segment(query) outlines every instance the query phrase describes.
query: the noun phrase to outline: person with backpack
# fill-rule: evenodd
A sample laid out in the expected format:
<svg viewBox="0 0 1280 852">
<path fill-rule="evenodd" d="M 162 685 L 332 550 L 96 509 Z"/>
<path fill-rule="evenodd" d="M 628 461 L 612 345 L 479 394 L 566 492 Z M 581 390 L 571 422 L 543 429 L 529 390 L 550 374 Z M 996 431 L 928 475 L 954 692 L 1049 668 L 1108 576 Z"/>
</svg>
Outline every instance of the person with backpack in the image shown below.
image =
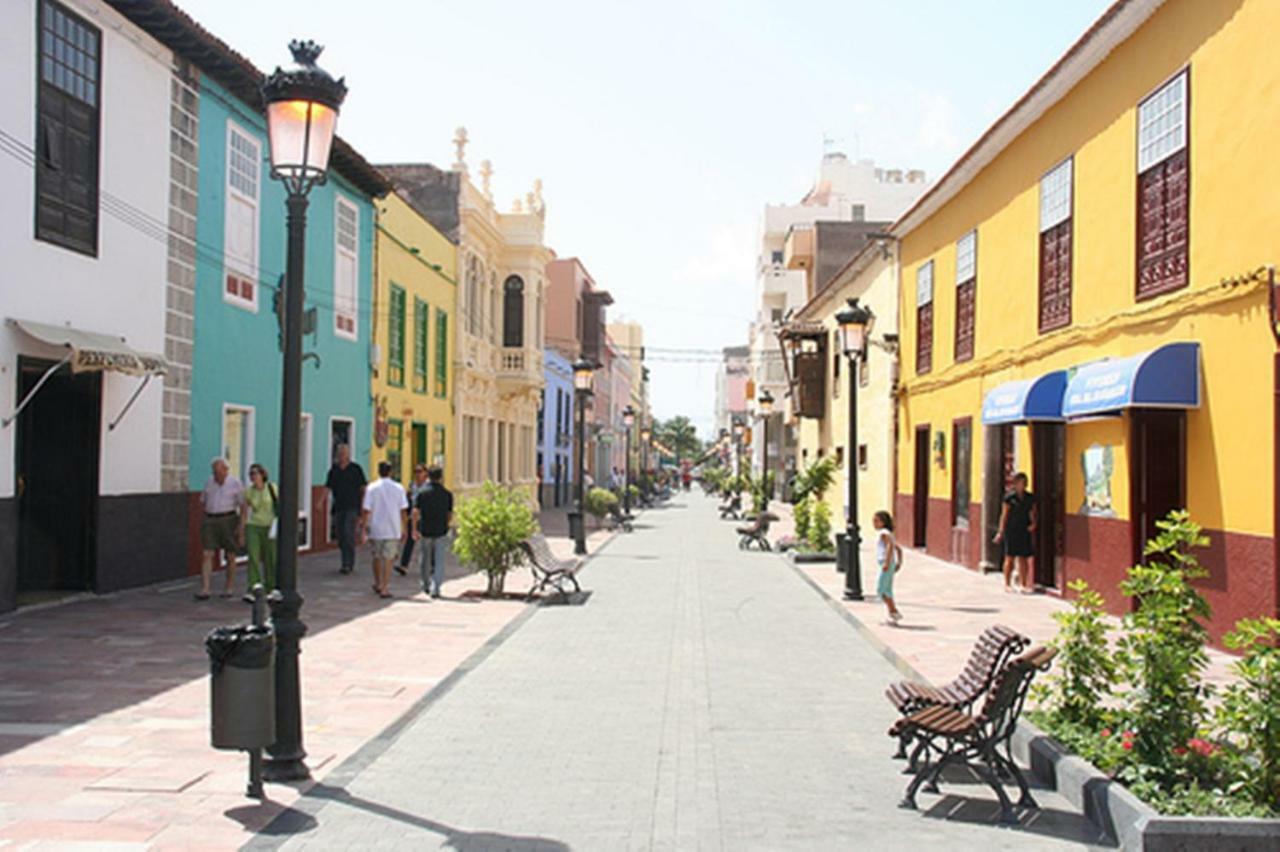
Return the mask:
<svg viewBox="0 0 1280 852">
<path fill-rule="evenodd" d="M 262 583 L 268 593 L 276 588 L 276 565 L 277 561 L 276 534 L 278 523 L 278 494 L 275 484 L 270 482 L 267 470 L 261 464 L 255 463 L 249 467 L 250 487 L 244 491 L 244 505 L 241 518 L 241 532 L 248 554 L 248 587 L 250 592 L 255 584 Z"/>
</svg>

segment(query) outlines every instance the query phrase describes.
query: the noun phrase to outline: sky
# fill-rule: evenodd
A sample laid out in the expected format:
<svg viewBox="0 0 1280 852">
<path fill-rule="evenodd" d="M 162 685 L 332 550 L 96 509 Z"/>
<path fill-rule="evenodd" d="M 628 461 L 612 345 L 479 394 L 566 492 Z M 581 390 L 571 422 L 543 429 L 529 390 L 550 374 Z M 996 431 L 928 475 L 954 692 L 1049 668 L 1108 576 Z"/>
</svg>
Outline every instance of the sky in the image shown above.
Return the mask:
<svg viewBox="0 0 1280 852">
<path fill-rule="evenodd" d="M 827 142 L 830 148 L 896 168 L 922 168 L 934 180 L 1057 59 L 1107 7 L 1111 0 L 894 0 L 838 0 L 834 2 L 543 0 L 363 0 L 176 0 L 193 17 L 266 71 L 288 59 L 287 41 L 299 36 L 326 46 L 320 64 L 349 83 L 338 132 L 372 162 L 454 162 L 454 128 L 467 126 L 472 175 L 482 159 L 492 160 L 494 195 L 504 210 L 541 178 L 547 210 L 546 241 L 561 256 L 578 256 L 614 300 L 609 319 L 634 319 L 644 325 L 655 415 L 688 415 L 706 438 L 713 422 L 716 351 L 745 342 L 756 299 L 754 265 L 764 204 L 795 203 L 808 191 Z"/>
</svg>

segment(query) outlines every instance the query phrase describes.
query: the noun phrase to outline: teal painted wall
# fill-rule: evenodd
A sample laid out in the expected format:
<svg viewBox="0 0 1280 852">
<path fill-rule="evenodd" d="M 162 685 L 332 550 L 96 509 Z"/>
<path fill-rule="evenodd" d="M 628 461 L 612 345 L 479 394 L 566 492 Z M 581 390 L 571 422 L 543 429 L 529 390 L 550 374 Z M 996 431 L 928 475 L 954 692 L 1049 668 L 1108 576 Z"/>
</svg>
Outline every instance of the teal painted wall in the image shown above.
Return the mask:
<svg viewBox="0 0 1280 852">
<path fill-rule="evenodd" d="M 200 103 L 195 326 L 191 400 L 190 486 L 200 490 L 209 475 L 209 460 L 221 453 L 224 404 L 253 407 L 253 458 L 268 468 L 274 480 L 279 467 L 280 404 L 282 360 L 272 299 L 285 263 L 285 194 L 280 184 L 268 178 L 268 149 L 264 119 L 206 77 L 201 80 Z M 311 191 L 308 215 L 305 288 L 307 305 L 318 309 L 315 333 L 304 337 L 303 349 L 320 357 L 303 365 L 303 410 L 312 420 L 311 483 L 323 484 L 329 465 L 329 419 L 347 417 L 355 423 L 354 459 L 367 459 L 372 439 L 369 356 L 374 245 L 372 202 L 333 172 L 328 183 Z M 256 313 L 225 301 L 224 243 L 227 193 L 228 120 L 255 136 L 260 143 L 259 286 Z M 359 210 L 357 339 L 353 341 L 334 334 L 335 196 L 340 194 Z"/>
</svg>

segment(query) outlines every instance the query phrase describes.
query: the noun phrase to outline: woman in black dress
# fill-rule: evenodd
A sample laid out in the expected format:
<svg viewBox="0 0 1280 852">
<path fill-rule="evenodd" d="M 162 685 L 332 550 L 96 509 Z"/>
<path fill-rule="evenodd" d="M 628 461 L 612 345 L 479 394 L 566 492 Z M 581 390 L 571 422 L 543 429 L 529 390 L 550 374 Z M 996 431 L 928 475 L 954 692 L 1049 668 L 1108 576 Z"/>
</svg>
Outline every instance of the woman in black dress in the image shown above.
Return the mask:
<svg viewBox="0 0 1280 852">
<path fill-rule="evenodd" d="M 1028 476 L 1020 472 L 1013 477 L 1013 491 L 1005 496 L 998 531 L 994 538 L 995 543 L 1004 543 L 1003 571 L 1006 591 L 1012 593 L 1011 576 L 1016 560 L 1018 571 L 1018 588 L 1025 594 L 1031 593 L 1029 559 L 1034 553 L 1033 534 L 1036 528 L 1036 509 L 1034 495 L 1027 490 Z"/>
</svg>

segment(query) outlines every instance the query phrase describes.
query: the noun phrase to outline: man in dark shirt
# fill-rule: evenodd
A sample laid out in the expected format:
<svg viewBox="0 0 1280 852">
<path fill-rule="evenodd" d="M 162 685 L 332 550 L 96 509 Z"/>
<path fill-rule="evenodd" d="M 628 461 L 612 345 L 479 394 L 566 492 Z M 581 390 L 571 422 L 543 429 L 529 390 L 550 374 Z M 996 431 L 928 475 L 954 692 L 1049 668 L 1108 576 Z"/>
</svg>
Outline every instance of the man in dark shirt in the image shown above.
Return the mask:
<svg viewBox="0 0 1280 852">
<path fill-rule="evenodd" d="M 412 515 L 414 540 L 420 542 L 417 553 L 423 591 L 433 598 L 439 598 L 444 577 L 444 564 L 447 551 L 448 535 L 453 513 L 453 496 L 443 484 L 443 471 L 439 466 L 432 466 L 428 471 L 428 484 L 417 494 Z"/>
<path fill-rule="evenodd" d="M 366 479 L 364 472 L 359 465 L 351 461 L 349 445 L 343 444 L 337 447 L 337 460 L 328 472 L 326 486 L 330 494 L 330 507 L 334 515 L 341 555 L 341 574 L 350 574 L 354 567 L 357 536 L 357 522 L 361 515 Z"/>
</svg>

